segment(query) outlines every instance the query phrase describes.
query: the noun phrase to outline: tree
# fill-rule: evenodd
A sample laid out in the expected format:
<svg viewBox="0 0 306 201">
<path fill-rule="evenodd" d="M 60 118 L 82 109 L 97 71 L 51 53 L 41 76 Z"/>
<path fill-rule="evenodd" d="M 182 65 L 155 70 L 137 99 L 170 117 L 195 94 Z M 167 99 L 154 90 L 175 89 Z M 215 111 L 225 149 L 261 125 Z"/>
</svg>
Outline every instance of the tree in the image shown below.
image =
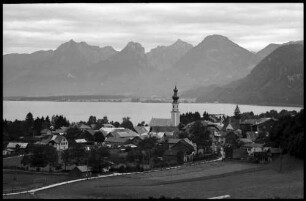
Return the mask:
<svg viewBox="0 0 306 201">
<path fill-rule="evenodd" d="M 21 161 L 21 164 L 26 165 L 31 164 L 31 157 L 30 156 L 25 154 L 24 156 L 23 154 L 23 157 Z"/>
<path fill-rule="evenodd" d="M 45 163 L 46 163 L 50 165 L 50 169 L 51 171 L 51 166 L 53 166 L 58 163 L 58 156 L 56 148 L 55 148 L 52 146 L 45 146 L 43 152 Z"/>
<path fill-rule="evenodd" d="M 50 129 L 51 123 L 48 115 L 45 120 L 44 120 L 42 125 L 42 129 Z"/>
<path fill-rule="evenodd" d="M 26 115 L 26 119 L 25 120 L 27 133 L 28 135 L 32 134 L 33 130 L 31 129 L 33 129 L 33 125 L 34 121 L 33 116 L 31 112 L 30 112 Z"/>
<path fill-rule="evenodd" d="M 85 161 L 86 161 L 86 152 L 84 148 L 79 144 L 76 144 L 76 146 L 70 149 L 69 148 L 70 156 L 71 160 L 77 165 L 79 165 Z"/>
<path fill-rule="evenodd" d="M 201 120 L 201 117 L 200 113 L 196 111 L 194 114 L 194 119 L 197 120 Z"/>
<path fill-rule="evenodd" d="M 143 122 L 137 124 L 137 126 L 145 126 L 145 121 L 141 121 Z"/>
<path fill-rule="evenodd" d="M 204 111 L 203 116 L 203 120 L 210 120 L 209 115 L 206 111 Z"/>
<path fill-rule="evenodd" d="M 153 156 L 156 157 L 162 157 L 164 154 L 167 148 L 166 149 L 166 144 L 158 144 L 154 146 L 153 151 Z"/>
<path fill-rule="evenodd" d="M 95 116 L 90 116 L 87 122 L 88 125 L 95 124 L 97 123 L 97 120 Z"/>
<path fill-rule="evenodd" d="M 74 139 L 72 140 L 79 138 L 77 137 L 81 136 L 82 132 L 79 128 L 75 127 L 70 127 L 72 128 L 68 128 L 67 131 L 66 138 L 69 139 Z"/>
<path fill-rule="evenodd" d="M 26 115 L 26 119 L 25 120 L 28 127 L 32 127 L 34 121 L 33 116 L 31 112 L 30 112 Z"/>
<path fill-rule="evenodd" d="M 183 151 L 179 151 L 178 153 L 177 151 L 177 160 L 178 164 L 183 164 L 184 162 L 184 152 Z"/>
<path fill-rule="evenodd" d="M 70 159 L 70 153 L 69 149 L 65 149 L 67 150 L 63 150 L 61 154 L 61 158 L 64 163 L 65 167 L 65 171 L 66 170 L 67 162 L 68 164 L 71 160 Z"/>
<path fill-rule="evenodd" d="M 95 133 L 94 136 L 94 141 L 100 144 L 103 142 L 104 142 L 105 138 L 102 132 L 100 131 L 99 131 Z"/>
<path fill-rule="evenodd" d="M 143 161 L 144 156 L 143 155 L 140 149 L 131 149 L 128 153 L 126 157 L 126 160 L 130 162 L 135 162 L 142 163 Z"/>
<path fill-rule="evenodd" d="M 59 115 L 55 115 L 55 117 L 53 114 L 52 118 L 51 122 L 52 122 L 53 127 L 54 125 L 54 129 L 58 129 L 63 126 L 69 126 L 70 124 L 68 120 L 64 117 L 61 115 L 57 116 Z"/>
<path fill-rule="evenodd" d="M 30 158 L 31 164 L 32 166 L 37 167 L 45 167 L 47 163 L 46 162 L 44 154 L 45 145 L 38 145 L 33 147 L 33 153 Z"/>
<path fill-rule="evenodd" d="M 240 119 L 241 117 L 240 109 L 239 108 L 237 104 L 234 112 L 234 116 L 236 119 Z"/>
<path fill-rule="evenodd" d="M 134 131 L 136 132 L 134 128 L 133 124 L 130 120 L 130 117 L 124 117 L 122 122 L 120 126 Z"/>
<path fill-rule="evenodd" d="M 110 153 L 108 148 L 104 147 L 98 147 L 96 146 L 92 148 L 89 153 L 88 163 L 93 169 L 93 171 L 100 173 L 102 170 L 102 168 L 106 167 L 108 164 L 106 160 L 107 157 L 109 157 Z"/>
<path fill-rule="evenodd" d="M 116 122 L 111 121 L 110 124 L 114 125 L 116 128 L 120 127 L 120 123 L 116 121 Z"/>
<path fill-rule="evenodd" d="M 180 122 L 178 126 L 178 128 L 181 132 L 185 126 L 184 124 Z"/>
<path fill-rule="evenodd" d="M 210 130 L 206 129 L 208 128 L 202 124 L 201 121 L 196 121 L 191 128 L 190 131 L 191 137 L 190 135 L 191 140 L 197 144 L 197 147 L 201 146 L 205 149 L 203 150 L 208 150 L 210 147 L 212 143 L 212 140 L 210 136 Z"/>
<path fill-rule="evenodd" d="M 9 140 L 11 141 L 15 140 L 19 140 L 19 137 L 24 137 L 29 135 L 28 127 L 27 126 L 25 121 L 14 120 L 16 121 L 7 124 L 7 131 L 9 134 Z"/>
<path fill-rule="evenodd" d="M 187 138 L 188 137 L 188 133 L 184 131 L 180 131 L 182 132 L 179 132 L 179 136 L 177 136 L 181 139 Z"/>
<path fill-rule="evenodd" d="M 20 145 L 18 144 L 16 144 L 15 149 L 16 154 L 19 155 L 20 153 Z"/>
<path fill-rule="evenodd" d="M 108 118 L 106 117 L 108 116 L 103 116 L 103 119 L 99 119 L 98 118 L 97 123 L 101 128 L 103 124 L 108 124 L 109 122 Z"/>
<path fill-rule="evenodd" d="M 86 139 L 86 141 L 93 142 L 95 138 L 94 137 L 92 134 L 85 130 L 86 131 L 83 131 L 81 135 L 78 137 Z"/>
<path fill-rule="evenodd" d="M 143 151 L 145 157 L 147 161 L 149 161 L 151 156 L 151 152 L 153 152 L 153 148 L 154 148 L 158 140 L 155 136 L 153 137 L 146 138 L 139 142 L 138 147 L 139 147 L 141 151 Z"/>
<path fill-rule="evenodd" d="M 41 119 L 37 117 L 34 121 L 33 126 L 33 130 L 35 134 L 35 135 L 39 135 L 41 130 L 42 130 L 43 123 L 43 119 Z"/>
</svg>

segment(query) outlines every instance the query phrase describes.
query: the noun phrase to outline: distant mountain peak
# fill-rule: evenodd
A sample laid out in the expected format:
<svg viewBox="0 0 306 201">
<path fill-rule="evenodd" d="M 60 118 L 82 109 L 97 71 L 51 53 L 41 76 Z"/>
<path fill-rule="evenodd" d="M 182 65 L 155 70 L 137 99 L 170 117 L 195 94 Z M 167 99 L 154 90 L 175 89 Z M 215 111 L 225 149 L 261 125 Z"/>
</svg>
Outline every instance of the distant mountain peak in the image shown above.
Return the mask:
<svg viewBox="0 0 306 201">
<path fill-rule="evenodd" d="M 67 42 L 72 43 L 77 43 L 72 39 L 71 39 Z"/>
<path fill-rule="evenodd" d="M 218 34 L 212 34 L 214 35 L 210 35 L 206 36 L 204 40 L 230 40 L 226 37 Z"/>
<path fill-rule="evenodd" d="M 221 35 L 215 34 L 211 35 L 209 35 L 205 37 L 203 41 L 196 46 L 199 48 L 207 48 L 209 46 L 213 46 L 217 45 L 221 47 L 222 46 L 226 44 L 234 44 L 238 46 L 238 45 L 233 42 L 226 37 Z"/>
<path fill-rule="evenodd" d="M 174 44 L 187 43 L 183 41 L 184 40 L 179 39 L 178 38 Z"/>
<path fill-rule="evenodd" d="M 189 48 L 194 47 L 192 45 L 186 42 L 181 40 L 182 39 L 177 39 L 176 42 L 171 45 L 171 46 L 186 47 L 191 47 Z"/>
<path fill-rule="evenodd" d="M 71 48 L 76 46 L 78 44 L 72 39 L 70 40 L 69 41 L 62 44 L 55 50 L 59 51 L 65 51 Z"/>
<path fill-rule="evenodd" d="M 122 51 L 122 52 L 131 51 L 140 52 L 144 54 L 145 53 L 145 49 L 144 48 L 140 43 L 131 41 L 131 42 L 128 43 Z"/>
</svg>

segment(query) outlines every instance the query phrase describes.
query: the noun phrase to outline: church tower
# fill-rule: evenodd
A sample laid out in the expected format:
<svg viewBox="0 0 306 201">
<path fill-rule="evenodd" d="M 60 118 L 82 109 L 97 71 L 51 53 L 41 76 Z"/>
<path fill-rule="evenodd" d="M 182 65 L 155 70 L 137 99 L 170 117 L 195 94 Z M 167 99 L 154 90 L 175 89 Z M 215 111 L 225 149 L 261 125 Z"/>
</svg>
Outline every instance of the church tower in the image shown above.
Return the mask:
<svg viewBox="0 0 306 201">
<path fill-rule="evenodd" d="M 177 94 L 178 90 L 177 91 L 176 85 L 174 89 L 173 92 L 174 90 L 174 95 L 172 97 L 173 101 L 172 103 L 172 107 L 171 116 L 172 126 L 178 126 L 180 122 L 180 113 L 178 107 L 178 103 L 179 105 L 178 100 L 179 98 Z"/>
</svg>

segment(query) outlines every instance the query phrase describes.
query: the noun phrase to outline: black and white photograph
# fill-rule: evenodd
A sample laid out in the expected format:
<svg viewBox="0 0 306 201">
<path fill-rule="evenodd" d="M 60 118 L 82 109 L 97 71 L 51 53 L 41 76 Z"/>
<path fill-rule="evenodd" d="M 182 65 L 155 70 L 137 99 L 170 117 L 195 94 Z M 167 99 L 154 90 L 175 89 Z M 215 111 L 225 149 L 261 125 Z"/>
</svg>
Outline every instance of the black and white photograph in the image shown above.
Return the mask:
<svg viewBox="0 0 306 201">
<path fill-rule="evenodd" d="M 232 2 L 155 3 L 151 2 L 109 3 L 34 3 L 3 3 L 3 37 L 2 72 L 3 116 L 2 120 L 3 158 L 3 199 L 304 199 L 304 2 L 271 3 L 253 2 L 236 3 Z"/>
</svg>

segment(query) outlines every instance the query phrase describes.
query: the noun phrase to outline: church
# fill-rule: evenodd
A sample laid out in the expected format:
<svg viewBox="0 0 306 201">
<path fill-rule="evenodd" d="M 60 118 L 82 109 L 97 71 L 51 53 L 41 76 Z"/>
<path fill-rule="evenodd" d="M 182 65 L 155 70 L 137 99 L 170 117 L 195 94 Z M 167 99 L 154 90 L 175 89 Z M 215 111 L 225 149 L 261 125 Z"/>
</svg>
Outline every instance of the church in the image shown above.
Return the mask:
<svg viewBox="0 0 306 201">
<path fill-rule="evenodd" d="M 178 90 L 176 86 L 175 87 L 173 91 L 174 93 L 172 97 L 173 101 L 172 100 L 172 105 L 171 118 L 169 119 L 156 118 L 152 118 L 149 124 L 150 127 L 152 132 L 171 132 L 178 131 L 178 126 L 180 122 L 180 114 L 178 106 L 179 104 L 178 100 L 179 100 L 178 94 Z"/>
</svg>

